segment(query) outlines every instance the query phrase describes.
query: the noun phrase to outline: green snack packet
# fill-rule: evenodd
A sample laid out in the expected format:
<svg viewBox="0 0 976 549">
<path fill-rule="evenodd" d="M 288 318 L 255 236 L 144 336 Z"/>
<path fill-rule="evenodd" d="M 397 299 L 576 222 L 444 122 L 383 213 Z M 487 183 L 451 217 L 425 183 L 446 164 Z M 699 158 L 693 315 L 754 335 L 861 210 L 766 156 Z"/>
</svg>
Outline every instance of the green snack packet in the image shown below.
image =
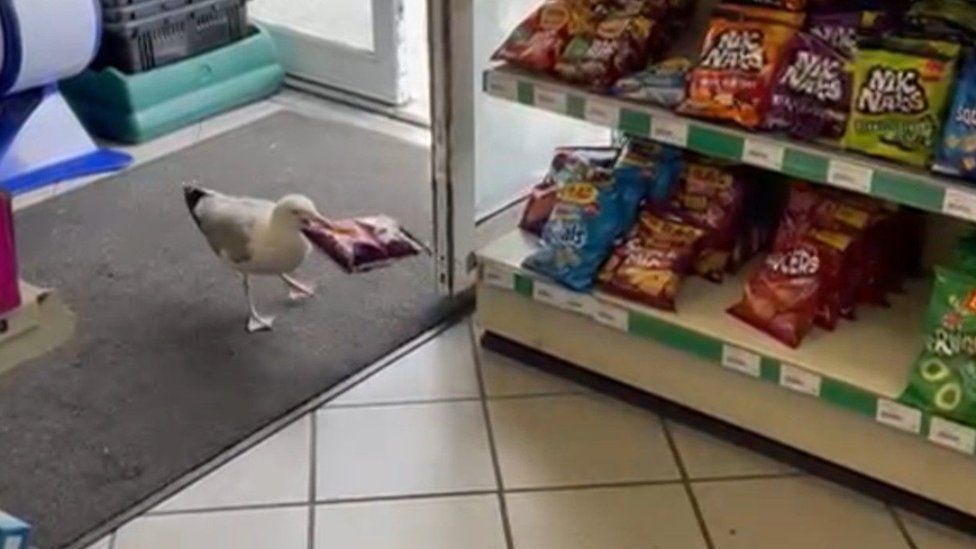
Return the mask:
<svg viewBox="0 0 976 549">
<path fill-rule="evenodd" d="M 972 232 L 959 238 L 953 251 L 953 268 L 957 270 L 972 276 L 976 276 L 976 232 Z"/>
<path fill-rule="evenodd" d="M 911 374 L 908 387 L 900 398 L 902 402 L 953 420 L 971 425 L 976 425 L 976 277 L 946 268 L 937 268 L 936 282 L 925 320 L 925 346 Z"/>
<path fill-rule="evenodd" d="M 888 39 L 882 42 L 862 45 L 853 63 L 854 83 L 852 110 L 843 144 L 847 148 L 923 167 L 929 160 L 941 134 L 943 114 L 950 97 L 959 47 L 953 44 L 906 39 Z M 880 46 L 896 46 L 899 50 L 885 49 Z"/>
</svg>

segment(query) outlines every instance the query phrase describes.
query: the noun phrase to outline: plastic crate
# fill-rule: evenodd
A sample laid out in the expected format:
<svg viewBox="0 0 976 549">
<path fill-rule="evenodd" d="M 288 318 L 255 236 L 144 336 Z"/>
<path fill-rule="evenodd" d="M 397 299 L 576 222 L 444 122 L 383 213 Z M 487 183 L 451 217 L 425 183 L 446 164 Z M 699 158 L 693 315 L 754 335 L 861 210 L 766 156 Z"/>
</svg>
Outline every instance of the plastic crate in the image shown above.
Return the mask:
<svg viewBox="0 0 976 549">
<path fill-rule="evenodd" d="M 107 24 L 129 22 L 134 22 L 146 18 L 183 8 L 194 2 L 194 0 L 143 0 L 121 6 L 113 6 L 103 5 L 103 21 Z"/>
<path fill-rule="evenodd" d="M 186 59 L 192 56 L 218 48 L 245 37 L 248 32 L 246 0 L 204 0 L 170 11 L 138 20 L 105 24 L 102 44 L 96 66 L 111 66 L 130 74 L 139 73 Z"/>
</svg>

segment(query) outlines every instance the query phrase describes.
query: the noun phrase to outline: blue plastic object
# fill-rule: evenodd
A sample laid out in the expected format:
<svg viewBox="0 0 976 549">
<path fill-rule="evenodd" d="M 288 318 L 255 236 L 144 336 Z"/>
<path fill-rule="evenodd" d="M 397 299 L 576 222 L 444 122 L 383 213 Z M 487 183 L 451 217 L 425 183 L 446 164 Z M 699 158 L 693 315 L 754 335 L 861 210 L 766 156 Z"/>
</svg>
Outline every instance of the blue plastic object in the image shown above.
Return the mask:
<svg viewBox="0 0 976 549">
<path fill-rule="evenodd" d="M 84 129 L 53 83 L 81 72 L 90 64 L 98 49 L 101 32 L 101 10 L 99 0 L 0 0 L 0 187 L 15 195 L 62 180 L 123 168 L 131 162 L 131 156 L 99 148 Z"/>
<path fill-rule="evenodd" d="M 27 91 L 0 101 L 0 187 L 15 195 L 59 181 L 123 168 L 131 163 L 132 158 L 127 154 L 97 147 L 54 85 L 42 89 Z"/>
<path fill-rule="evenodd" d="M 28 524 L 12 516 L 0 511 L 0 548 L 5 549 L 28 549 L 30 546 L 31 528 Z"/>
</svg>

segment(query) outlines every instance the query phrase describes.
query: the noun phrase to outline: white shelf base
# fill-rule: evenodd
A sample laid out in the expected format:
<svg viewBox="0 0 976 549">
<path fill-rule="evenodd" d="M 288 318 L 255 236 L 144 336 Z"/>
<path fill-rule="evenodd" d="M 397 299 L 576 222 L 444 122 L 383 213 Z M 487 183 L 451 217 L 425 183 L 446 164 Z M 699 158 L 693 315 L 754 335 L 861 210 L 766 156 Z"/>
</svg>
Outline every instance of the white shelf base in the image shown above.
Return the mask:
<svg viewBox="0 0 976 549">
<path fill-rule="evenodd" d="M 824 403 L 820 400 L 717 367 L 713 363 L 651 341 L 600 325 L 587 317 L 555 308 L 524 297 L 514 292 L 482 284 L 478 288 L 477 319 L 483 329 L 631 386 L 654 394 L 831 462 L 976 517 L 976 493 L 968 479 L 976 478 L 976 458 L 928 443 L 924 438 L 891 429 L 873 420 Z M 869 353 L 863 352 L 851 358 L 867 358 Z"/>
</svg>

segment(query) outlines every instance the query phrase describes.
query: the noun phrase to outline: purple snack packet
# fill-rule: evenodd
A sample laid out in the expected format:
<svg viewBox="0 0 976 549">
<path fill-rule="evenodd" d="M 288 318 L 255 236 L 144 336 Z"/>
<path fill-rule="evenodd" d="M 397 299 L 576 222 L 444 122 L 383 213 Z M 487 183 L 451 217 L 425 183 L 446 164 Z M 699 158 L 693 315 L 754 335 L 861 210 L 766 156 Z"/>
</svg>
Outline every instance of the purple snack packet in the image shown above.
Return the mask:
<svg viewBox="0 0 976 549">
<path fill-rule="evenodd" d="M 843 136 L 847 123 L 852 83 L 850 73 L 846 71 L 846 60 L 842 54 L 818 38 L 805 33 L 798 33 L 791 42 L 776 75 L 765 125 L 767 129 L 786 131 L 800 139 L 837 139 Z"/>
<path fill-rule="evenodd" d="M 858 35 L 863 19 L 863 12 L 822 13 L 810 15 L 808 22 L 808 32 L 836 49 L 846 57 L 852 58 L 856 52 Z"/>
<path fill-rule="evenodd" d="M 333 228 L 317 227 L 302 230 L 306 237 L 318 248 L 329 256 L 341 267 L 348 272 L 353 273 L 364 272 L 387 266 L 396 261 L 418 254 L 422 249 L 419 243 L 403 230 L 396 221 L 384 214 L 345 220 L 333 221 Z"/>
</svg>

